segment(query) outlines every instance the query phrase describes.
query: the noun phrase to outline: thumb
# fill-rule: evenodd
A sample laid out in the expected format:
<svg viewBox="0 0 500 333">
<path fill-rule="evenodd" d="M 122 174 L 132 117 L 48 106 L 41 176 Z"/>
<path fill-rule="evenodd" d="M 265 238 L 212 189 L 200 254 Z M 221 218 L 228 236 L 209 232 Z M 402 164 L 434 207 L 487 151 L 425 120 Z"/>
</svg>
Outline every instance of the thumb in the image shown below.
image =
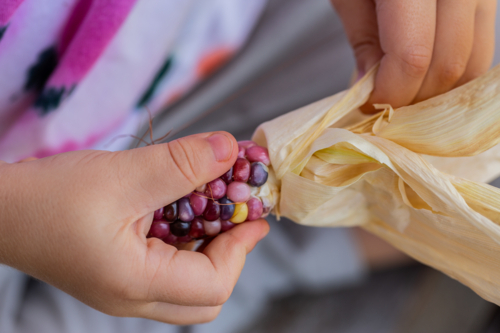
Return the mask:
<svg viewBox="0 0 500 333">
<path fill-rule="evenodd" d="M 236 160 L 238 151 L 237 142 L 231 134 L 224 132 L 212 132 L 184 137 L 168 143 L 156 145 L 120 152 L 121 156 L 117 159 L 121 169 L 125 168 L 125 175 L 127 186 L 130 190 L 126 193 L 128 201 L 137 205 L 138 209 L 148 209 L 143 213 L 148 213 L 170 203 L 191 192 L 197 187 L 215 179 L 229 170 Z"/>
<path fill-rule="evenodd" d="M 358 74 L 358 80 L 382 58 L 383 54 L 380 44 L 375 3 L 373 0 L 331 0 L 343 24 L 345 32 L 353 49 L 356 58 Z"/>
</svg>

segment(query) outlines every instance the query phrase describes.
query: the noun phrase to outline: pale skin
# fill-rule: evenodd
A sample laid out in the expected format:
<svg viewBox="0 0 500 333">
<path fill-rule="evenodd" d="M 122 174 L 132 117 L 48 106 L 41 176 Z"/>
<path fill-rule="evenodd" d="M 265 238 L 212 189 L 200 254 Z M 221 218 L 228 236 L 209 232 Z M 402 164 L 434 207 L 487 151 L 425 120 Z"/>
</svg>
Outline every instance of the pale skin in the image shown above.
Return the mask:
<svg viewBox="0 0 500 333">
<path fill-rule="evenodd" d="M 466 83 L 483 74 L 490 68 L 494 54 L 495 30 L 496 0 L 330 0 L 342 21 L 347 36 L 355 55 L 358 79 L 380 61 L 380 65 L 375 81 L 375 87 L 369 101 L 360 109 L 367 113 L 377 112 L 372 105 L 376 103 L 389 103 L 395 108 L 416 103 L 441 94 Z M 381 268 L 404 262 L 409 262 L 409 258 L 382 240 L 360 229 L 355 229 L 355 234 L 361 246 L 365 260 L 372 268 Z"/>
<path fill-rule="evenodd" d="M 237 158 L 237 143 L 230 134 L 219 132 L 195 135 L 164 144 L 120 152 L 82 151 L 62 154 L 38 160 L 29 158 L 21 163 L 0 163 L 0 262 L 14 267 L 61 289 L 94 308 L 112 315 L 142 317 L 175 324 L 192 324 L 213 320 L 231 293 L 243 267 L 246 256 L 268 232 L 268 224 L 263 220 L 244 223 L 217 237 L 201 252 L 181 251 L 155 238 L 145 238 L 155 210 L 177 199 L 226 172 Z M 374 92 L 363 110 L 370 112 L 372 103 L 389 103 L 397 107 L 417 102 L 445 92 L 482 74 L 489 68 L 493 57 L 494 27 L 496 0 L 331 0 L 342 20 L 356 57 L 360 75 L 380 61 Z M 395 262 L 401 257 L 367 234 L 358 232 L 367 261 L 376 267 Z"/>
<path fill-rule="evenodd" d="M 395 108 L 421 101 L 446 92 L 475 78 L 486 72 L 491 65 L 494 51 L 496 0 L 331 0 L 343 23 L 345 31 L 355 54 L 358 72 L 361 76 L 380 60 L 380 67 L 376 77 L 375 88 L 369 100 L 362 109 L 367 112 L 373 112 L 372 103 L 389 103 Z"/>
<path fill-rule="evenodd" d="M 244 223 L 215 238 L 202 252 L 180 251 L 158 239 L 146 237 L 155 210 L 177 199 L 226 172 L 236 161 L 238 150 L 236 140 L 228 133 L 219 132 L 191 136 L 168 143 L 122 152 L 87 151 L 73 152 L 37 160 L 29 159 L 21 163 L 0 163 L 0 213 L 0 262 L 16 268 L 57 287 L 96 309 L 111 315 L 143 317 L 174 324 L 188 324 L 206 322 L 214 319 L 231 293 L 242 269 L 247 255 L 269 230 L 268 224 L 263 220 Z"/>
</svg>

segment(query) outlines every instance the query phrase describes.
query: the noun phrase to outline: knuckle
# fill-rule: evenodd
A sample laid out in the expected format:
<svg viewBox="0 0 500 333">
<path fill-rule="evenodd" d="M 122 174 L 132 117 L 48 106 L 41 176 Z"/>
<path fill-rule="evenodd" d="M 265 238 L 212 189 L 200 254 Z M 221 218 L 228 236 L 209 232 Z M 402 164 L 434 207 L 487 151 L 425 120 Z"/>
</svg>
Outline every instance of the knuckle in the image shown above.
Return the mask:
<svg viewBox="0 0 500 333">
<path fill-rule="evenodd" d="M 425 46 L 413 46 L 406 49 L 400 56 L 403 71 L 408 75 L 415 78 L 421 78 L 425 76 L 429 67 L 431 61 L 432 55 L 432 50 Z"/>
<path fill-rule="evenodd" d="M 354 32 L 350 39 L 352 47 L 356 58 L 358 59 L 365 54 L 372 52 L 372 50 L 377 49 L 380 47 L 379 41 L 379 37 L 377 31 L 373 31 L 373 33 L 367 34 L 364 32 Z"/>
<path fill-rule="evenodd" d="M 180 139 L 168 143 L 168 149 L 170 153 L 171 161 L 174 165 L 193 186 L 197 186 L 198 180 L 199 161 L 196 156 L 197 156 L 192 147 L 187 143 L 184 140 Z"/>
<path fill-rule="evenodd" d="M 442 69 L 438 72 L 437 77 L 438 75 L 438 81 L 442 83 L 447 85 L 451 85 L 458 81 L 465 71 L 466 66 L 465 63 L 457 62 L 451 62 L 443 65 Z"/>
</svg>

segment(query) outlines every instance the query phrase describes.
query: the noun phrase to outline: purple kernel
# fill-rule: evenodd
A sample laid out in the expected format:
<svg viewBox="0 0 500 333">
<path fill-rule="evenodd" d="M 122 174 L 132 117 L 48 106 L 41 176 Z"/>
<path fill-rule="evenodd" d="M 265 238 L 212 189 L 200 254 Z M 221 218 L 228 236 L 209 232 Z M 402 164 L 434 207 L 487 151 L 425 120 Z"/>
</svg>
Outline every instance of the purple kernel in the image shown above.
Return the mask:
<svg viewBox="0 0 500 333">
<path fill-rule="evenodd" d="M 220 215 L 220 205 L 212 200 L 208 200 L 206 209 L 205 210 L 203 216 L 205 220 L 210 221 L 214 221 L 218 219 Z"/>
<path fill-rule="evenodd" d="M 238 158 L 235 163 L 233 167 L 233 177 L 234 181 L 245 182 L 247 182 L 250 176 L 250 162 L 246 159 L 242 158 Z"/>
<path fill-rule="evenodd" d="M 153 237 L 157 238 L 162 239 L 168 236 L 170 232 L 170 223 L 167 222 L 163 220 L 154 220 L 150 228 L 148 235 L 148 237 Z"/>
<path fill-rule="evenodd" d="M 233 168 L 232 168 L 220 177 L 226 184 L 230 184 L 233 180 Z"/>
<path fill-rule="evenodd" d="M 246 155 L 247 159 L 251 162 L 261 162 L 265 164 L 267 167 L 270 163 L 269 154 L 267 148 L 259 146 L 255 146 L 248 148 L 246 151 Z"/>
<path fill-rule="evenodd" d="M 206 207 L 208 199 L 205 196 L 205 194 L 195 192 L 191 195 L 190 200 L 190 205 L 192 209 L 195 216 L 199 216 L 202 215 Z"/>
<path fill-rule="evenodd" d="M 179 220 L 177 220 L 177 221 L 171 224 L 170 227 L 170 231 L 174 236 L 179 237 L 183 237 L 189 234 L 191 223 L 192 222 L 187 222 Z"/>
<path fill-rule="evenodd" d="M 189 234 L 193 239 L 198 239 L 203 237 L 206 235 L 203 223 L 203 219 L 199 217 L 195 217 L 191 223 L 191 228 Z"/>
<path fill-rule="evenodd" d="M 259 187 L 265 184 L 268 178 L 268 168 L 261 162 L 254 162 L 251 164 L 250 171 L 250 176 L 248 182 L 251 186 L 258 187 Z"/>
<path fill-rule="evenodd" d="M 164 216 L 167 221 L 174 222 L 178 217 L 178 209 L 177 202 L 174 202 L 164 208 Z"/>
<path fill-rule="evenodd" d="M 219 199 L 220 209 L 220 219 L 223 220 L 228 220 L 233 216 L 235 208 L 235 206 L 231 200 L 230 200 L 226 197 Z"/>
<path fill-rule="evenodd" d="M 209 236 L 213 236 L 218 235 L 221 229 L 221 223 L 219 219 L 218 219 L 214 221 L 203 221 L 204 228 L 207 235 Z"/>
<path fill-rule="evenodd" d="M 176 236 L 171 233 L 168 236 L 162 239 L 165 243 L 172 245 L 176 244 L 177 243 L 177 239 L 178 239 Z"/>
<path fill-rule="evenodd" d="M 241 147 L 248 149 L 249 148 L 257 145 L 254 141 L 248 140 L 244 140 L 242 141 L 238 141 L 238 146 Z"/>
<path fill-rule="evenodd" d="M 223 221 L 225 220 L 221 221 L 221 233 L 224 232 L 225 232 L 233 228 L 236 224 L 229 221 Z"/>
<path fill-rule="evenodd" d="M 238 158 L 245 158 L 246 153 L 246 149 L 243 147 L 239 146 L 238 149 L 239 149 L 238 152 Z"/>
<path fill-rule="evenodd" d="M 182 198 L 177 201 L 178 205 L 178 219 L 184 221 L 184 222 L 188 222 L 192 221 L 195 215 L 194 214 L 192 207 L 191 207 L 189 198 Z"/>
<path fill-rule="evenodd" d="M 163 217 L 164 208 L 163 207 L 159 209 L 154 212 L 154 218 L 155 220 L 159 220 L 163 219 L 164 215 Z"/>
<path fill-rule="evenodd" d="M 241 203 L 246 202 L 249 198 L 251 193 L 251 189 L 249 185 L 245 183 L 241 182 L 233 182 L 228 186 L 227 195 L 228 199 L 236 203 Z"/>
<path fill-rule="evenodd" d="M 222 180 L 222 179 L 218 178 L 208 183 L 206 188 L 205 193 L 207 197 L 215 199 L 219 199 L 225 196 L 226 195 L 227 187 L 226 183 Z"/>
<path fill-rule="evenodd" d="M 259 198 L 253 197 L 247 201 L 248 213 L 247 220 L 249 221 L 253 221 L 258 219 L 262 216 L 263 210 L 263 206 L 262 202 Z"/>
<path fill-rule="evenodd" d="M 188 234 L 187 236 L 179 237 L 177 239 L 177 243 L 190 243 L 188 242 L 192 241 L 192 236 L 191 238 Z"/>
</svg>

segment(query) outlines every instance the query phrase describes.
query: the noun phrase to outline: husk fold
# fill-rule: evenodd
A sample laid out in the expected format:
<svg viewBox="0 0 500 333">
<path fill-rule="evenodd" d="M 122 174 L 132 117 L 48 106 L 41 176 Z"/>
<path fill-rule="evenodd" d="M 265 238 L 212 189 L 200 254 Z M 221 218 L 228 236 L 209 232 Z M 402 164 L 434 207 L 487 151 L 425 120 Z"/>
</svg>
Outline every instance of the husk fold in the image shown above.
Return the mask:
<svg viewBox="0 0 500 333">
<path fill-rule="evenodd" d="M 500 305 L 500 190 L 484 183 L 493 180 L 500 174 L 500 68 L 499 65 L 481 77 L 447 93 L 417 104 L 393 110 L 390 105 L 375 105 L 381 112 L 373 116 L 364 116 L 357 109 L 367 101 L 373 89 L 377 66 L 350 89 L 291 112 L 259 126 L 252 139 L 260 145 L 268 147 L 275 176 L 272 180 L 275 187 L 280 189 L 280 197 L 275 212 L 303 225 L 316 226 L 360 226 L 384 239 L 416 259 L 441 271 L 469 286 L 485 299 Z"/>
</svg>

